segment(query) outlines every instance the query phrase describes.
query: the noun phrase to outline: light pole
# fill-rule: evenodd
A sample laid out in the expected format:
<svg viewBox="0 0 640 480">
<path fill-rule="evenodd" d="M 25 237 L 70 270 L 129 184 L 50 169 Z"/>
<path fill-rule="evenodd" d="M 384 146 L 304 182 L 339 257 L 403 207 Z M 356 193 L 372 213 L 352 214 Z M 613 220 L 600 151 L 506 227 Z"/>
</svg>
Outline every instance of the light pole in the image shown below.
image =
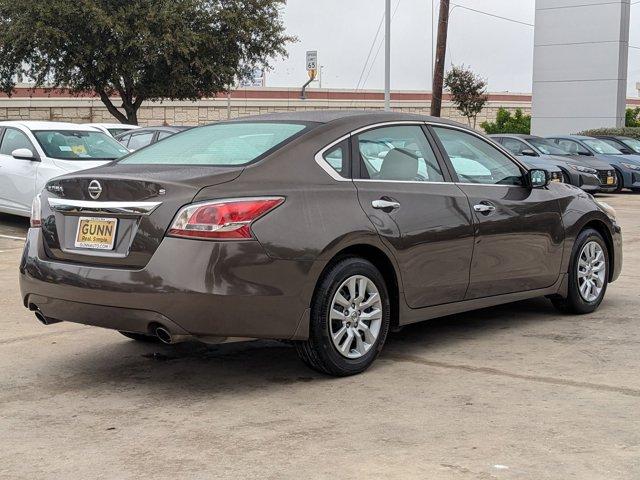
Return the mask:
<svg viewBox="0 0 640 480">
<path fill-rule="evenodd" d="M 386 3 L 385 8 L 385 105 L 384 107 L 386 111 L 390 110 L 390 50 L 391 42 L 390 44 L 391 28 L 391 0 L 385 0 Z"/>
</svg>

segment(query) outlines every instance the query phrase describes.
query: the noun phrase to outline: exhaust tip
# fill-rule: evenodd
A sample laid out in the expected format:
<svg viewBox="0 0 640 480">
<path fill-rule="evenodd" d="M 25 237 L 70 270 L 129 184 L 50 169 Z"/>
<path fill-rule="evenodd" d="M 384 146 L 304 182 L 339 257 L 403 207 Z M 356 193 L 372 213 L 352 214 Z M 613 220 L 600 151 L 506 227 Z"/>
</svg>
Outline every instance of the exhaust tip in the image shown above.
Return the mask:
<svg viewBox="0 0 640 480">
<path fill-rule="evenodd" d="M 35 310 L 34 313 L 38 321 L 40 321 L 43 325 L 47 325 L 50 323 L 46 320 L 48 319 L 38 310 Z"/>
<path fill-rule="evenodd" d="M 171 334 L 168 330 L 163 327 L 160 327 L 156 328 L 155 333 L 158 339 L 162 342 L 166 344 L 169 344 L 173 343 Z"/>
</svg>

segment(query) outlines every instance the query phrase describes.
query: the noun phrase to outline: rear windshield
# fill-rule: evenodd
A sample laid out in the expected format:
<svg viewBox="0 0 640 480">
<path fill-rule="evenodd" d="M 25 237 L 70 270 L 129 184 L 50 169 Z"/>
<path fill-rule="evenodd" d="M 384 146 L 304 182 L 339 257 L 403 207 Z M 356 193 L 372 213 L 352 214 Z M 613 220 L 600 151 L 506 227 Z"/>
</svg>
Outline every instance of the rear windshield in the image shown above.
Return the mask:
<svg viewBox="0 0 640 480">
<path fill-rule="evenodd" d="M 140 150 L 122 159 L 121 164 L 159 164 L 228 166 L 245 165 L 257 159 L 267 153 L 279 147 L 308 128 L 306 124 L 288 123 L 246 122 L 216 124 L 194 128 L 169 137 L 162 141 Z"/>
<path fill-rule="evenodd" d="M 124 146 L 103 132 L 93 131 L 58 130 L 51 130 L 49 131 L 33 131 L 34 135 L 44 151 L 47 157 L 56 159 L 73 160 L 113 160 L 121 157 L 125 155 L 129 152 Z"/>
</svg>

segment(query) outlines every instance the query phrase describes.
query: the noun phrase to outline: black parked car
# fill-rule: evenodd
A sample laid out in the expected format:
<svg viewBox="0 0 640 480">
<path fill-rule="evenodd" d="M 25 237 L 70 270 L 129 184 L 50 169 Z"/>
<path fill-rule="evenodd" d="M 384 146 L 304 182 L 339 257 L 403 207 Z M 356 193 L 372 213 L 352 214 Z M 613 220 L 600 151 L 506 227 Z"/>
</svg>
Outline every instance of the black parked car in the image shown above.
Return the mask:
<svg viewBox="0 0 640 480">
<path fill-rule="evenodd" d="M 529 163 L 543 165 L 540 160 L 551 162 L 562 170 L 564 181 L 591 193 L 615 191 L 617 187 L 616 183 L 617 179 L 615 170 L 611 165 L 592 156 L 581 156 L 572 154 L 545 138 L 526 134 L 497 134 L 489 136 L 497 141 L 513 154 L 525 161 L 529 160 Z"/>
<path fill-rule="evenodd" d="M 157 142 L 174 134 L 190 128 L 189 126 L 159 126 L 157 127 L 148 127 L 129 131 L 116 136 L 115 139 L 132 151 L 134 151 Z"/>
<path fill-rule="evenodd" d="M 316 370 L 335 375 L 351 375 L 365 370 L 379 353 L 391 328 L 445 315 L 540 296 L 548 296 L 559 309 L 576 313 L 592 313 L 601 303 L 608 284 L 618 277 L 622 264 L 621 233 L 612 209 L 571 185 L 549 181 L 548 171 L 528 168 L 491 140 L 464 126 L 443 119 L 397 113 L 332 111 L 273 114 L 195 128 L 133 153 L 109 165 L 52 179 L 35 203 L 19 272 L 23 302 L 45 324 L 64 320 L 115 329 L 136 340 L 158 339 L 171 344 L 191 337 L 209 343 L 237 337 L 286 339 L 294 343 L 301 358 Z"/>
</svg>

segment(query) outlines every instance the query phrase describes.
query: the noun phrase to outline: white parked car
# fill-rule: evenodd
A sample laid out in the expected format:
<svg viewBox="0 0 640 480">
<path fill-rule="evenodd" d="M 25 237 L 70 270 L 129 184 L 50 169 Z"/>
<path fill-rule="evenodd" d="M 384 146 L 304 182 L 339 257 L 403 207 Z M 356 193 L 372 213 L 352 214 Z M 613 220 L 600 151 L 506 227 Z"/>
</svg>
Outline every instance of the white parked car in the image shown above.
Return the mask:
<svg viewBox="0 0 640 480">
<path fill-rule="evenodd" d="M 0 126 L 0 212 L 30 217 L 31 205 L 34 198 L 42 189 L 48 180 L 66 173 L 101 166 L 128 153 L 127 149 L 110 136 L 94 128 L 83 125 L 67 123 L 28 121 L 1 121 Z"/>
<path fill-rule="evenodd" d="M 116 123 L 87 123 L 86 126 L 90 126 L 96 128 L 112 137 L 116 137 L 116 136 L 129 131 L 140 128 L 139 126 L 135 125 Z"/>
</svg>

